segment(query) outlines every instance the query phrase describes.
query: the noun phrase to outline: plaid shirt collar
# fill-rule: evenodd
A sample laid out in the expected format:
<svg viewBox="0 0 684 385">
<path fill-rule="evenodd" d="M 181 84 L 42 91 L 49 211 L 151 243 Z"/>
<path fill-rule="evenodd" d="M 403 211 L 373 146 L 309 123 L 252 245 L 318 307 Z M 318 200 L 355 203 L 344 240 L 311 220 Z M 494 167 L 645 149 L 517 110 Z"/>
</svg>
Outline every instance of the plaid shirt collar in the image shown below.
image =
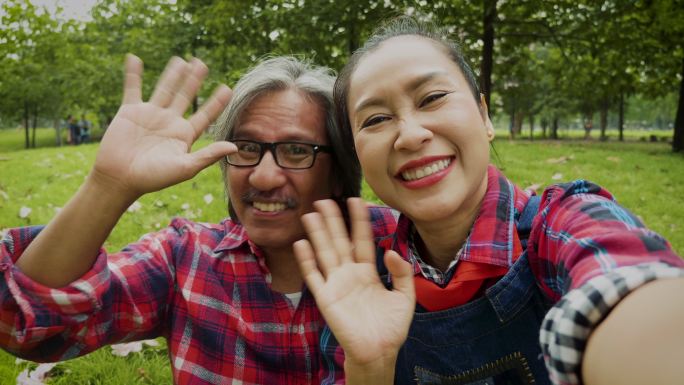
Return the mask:
<svg viewBox="0 0 684 385">
<path fill-rule="evenodd" d="M 239 248 L 246 243 L 250 243 L 250 249 L 254 243 L 250 242 L 245 229 L 242 225 L 229 218 L 222 222 L 223 223 L 225 236 L 214 249 L 218 251 L 234 250 Z"/>
<path fill-rule="evenodd" d="M 240 224 L 229 218 L 222 222 L 223 223 L 225 236 L 213 250 L 217 252 L 238 250 L 241 248 L 248 248 L 248 255 L 254 256 L 267 282 L 270 284 L 272 280 L 272 277 L 266 263 L 265 255 L 262 249 L 253 242 L 249 237 L 245 228 Z"/>
<path fill-rule="evenodd" d="M 487 189 L 479 213 L 463 246 L 454 257 L 454 261 L 463 260 L 500 266 L 510 266 L 515 262 L 522 252 L 522 248 L 515 223 L 530 196 L 511 182 L 494 166 L 490 165 L 488 169 Z M 429 266 L 417 256 L 416 249 L 413 242 L 413 224 L 409 218 L 402 214 L 398 220 L 397 229 L 392 244 L 392 248 L 414 265 L 414 274 L 422 273 L 425 277 L 437 282 L 448 279 L 456 266 L 455 262 L 450 265 L 447 272 L 443 273 Z M 444 275 L 436 279 L 435 276 Z"/>
</svg>

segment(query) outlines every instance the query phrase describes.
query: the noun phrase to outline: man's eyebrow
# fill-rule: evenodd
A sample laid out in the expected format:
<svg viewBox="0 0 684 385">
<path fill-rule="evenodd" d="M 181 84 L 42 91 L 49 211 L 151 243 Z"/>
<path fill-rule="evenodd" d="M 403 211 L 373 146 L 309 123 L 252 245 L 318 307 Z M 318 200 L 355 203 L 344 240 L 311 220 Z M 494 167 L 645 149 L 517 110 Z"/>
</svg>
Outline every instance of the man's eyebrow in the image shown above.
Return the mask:
<svg viewBox="0 0 684 385">
<path fill-rule="evenodd" d="M 449 76 L 445 71 L 432 71 L 427 73 L 420 75 L 410 81 L 404 86 L 403 91 L 408 93 L 418 88 L 424 84 L 436 78 Z M 372 97 L 361 101 L 356 107 L 354 111 L 357 112 L 370 107 L 381 106 L 383 105 L 383 98 L 377 97 Z"/>
</svg>

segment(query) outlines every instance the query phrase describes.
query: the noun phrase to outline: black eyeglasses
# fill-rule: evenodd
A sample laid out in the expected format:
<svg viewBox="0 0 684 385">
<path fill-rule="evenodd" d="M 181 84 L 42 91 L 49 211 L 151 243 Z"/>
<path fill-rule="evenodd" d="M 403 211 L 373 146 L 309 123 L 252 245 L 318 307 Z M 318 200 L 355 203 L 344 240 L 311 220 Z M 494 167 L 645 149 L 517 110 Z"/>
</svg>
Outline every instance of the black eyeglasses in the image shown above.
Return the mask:
<svg viewBox="0 0 684 385">
<path fill-rule="evenodd" d="M 225 157 L 229 165 L 240 167 L 246 167 L 255 166 L 259 164 L 267 150 L 273 154 L 276 164 L 282 168 L 289 169 L 306 169 L 312 167 L 319 152 L 332 152 L 331 146 L 300 142 L 274 142 L 270 143 L 247 140 L 229 140 L 237 146 L 238 151 Z"/>
</svg>

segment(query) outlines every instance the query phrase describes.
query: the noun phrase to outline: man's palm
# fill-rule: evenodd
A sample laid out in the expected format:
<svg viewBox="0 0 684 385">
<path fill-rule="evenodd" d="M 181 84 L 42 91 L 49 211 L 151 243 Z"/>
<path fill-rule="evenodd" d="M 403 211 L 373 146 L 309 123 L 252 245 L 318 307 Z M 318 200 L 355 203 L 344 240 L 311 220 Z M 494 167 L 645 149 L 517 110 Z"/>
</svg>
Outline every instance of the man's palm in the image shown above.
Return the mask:
<svg viewBox="0 0 684 385">
<path fill-rule="evenodd" d="M 93 170 L 93 175 L 99 180 L 134 196 L 158 190 L 191 178 L 202 169 L 233 150 L 234 146 L 226 142 L 214 143 L 195 153 L 190 152 L 193 143 L 224 108 L 230 97 L 230 90 L 224 86 L 219 88 L 197 113 L 186 120 L 183 115 L 206 75 L 206 66 L 197 59 L 187 63 L 177 58 L 171 60 L 161 77 L 150 100 L 146 102 L 141 101 L 141 84 L 142 62 L 129 54 L 126 67 L 126 80 L 123 103 L 103 137 Z"/>
</svg>

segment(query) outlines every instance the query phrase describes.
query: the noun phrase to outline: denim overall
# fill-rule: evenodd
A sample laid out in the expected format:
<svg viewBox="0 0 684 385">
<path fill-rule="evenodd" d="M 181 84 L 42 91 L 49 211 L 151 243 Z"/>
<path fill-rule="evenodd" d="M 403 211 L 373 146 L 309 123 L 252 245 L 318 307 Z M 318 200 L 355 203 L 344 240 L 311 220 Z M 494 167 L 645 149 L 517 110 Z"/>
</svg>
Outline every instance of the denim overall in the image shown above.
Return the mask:
<svg viewBox="0 0 684 385">
<path fill-rule="evenodd" d="M 543 318 L 551 305 L 545 298 L 538 288 L 524 251 L 504 277 L 487 290 L 484 296 L 461 306 L 434 312 L 416 312 L 406 341 L 399 353 L 396 366 L 395 384 L 452 384 L 495 385 L 550 384 L 539 344 L 539 332 Z M 518 229 L 521 240 L 525 246 L 531 222 L 538 209 L 539 198 L 534 198 L 526 207 L 518 222 Z"/>
</svg>

